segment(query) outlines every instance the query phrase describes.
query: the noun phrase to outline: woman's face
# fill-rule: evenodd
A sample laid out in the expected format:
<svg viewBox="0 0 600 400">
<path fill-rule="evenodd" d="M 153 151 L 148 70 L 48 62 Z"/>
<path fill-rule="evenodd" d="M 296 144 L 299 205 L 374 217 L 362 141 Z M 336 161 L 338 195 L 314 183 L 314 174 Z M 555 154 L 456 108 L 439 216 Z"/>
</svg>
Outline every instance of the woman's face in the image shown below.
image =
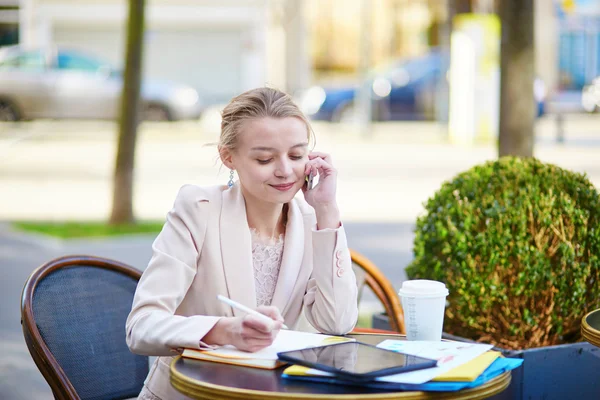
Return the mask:
<svg viewBox="0 0 600 400">
<path fill-rule="evenodd" d="M 265 202 L 281 204 L 289 202 L 302 187 L 304 183 L 304 174 L 305 166 L 308 160 L 308 143 L 307 126 L 301 119 L 292 117 L 284 118 L 274 118 L 267 117 L 248 120 L 242 123 L 238 138 L 237 148 L 231 153 L 228 159 L 231 163 L 228 167 L 235 169 L 238 174 L 242 189 L 247 201 L 251 199 Z"/>
</svg>

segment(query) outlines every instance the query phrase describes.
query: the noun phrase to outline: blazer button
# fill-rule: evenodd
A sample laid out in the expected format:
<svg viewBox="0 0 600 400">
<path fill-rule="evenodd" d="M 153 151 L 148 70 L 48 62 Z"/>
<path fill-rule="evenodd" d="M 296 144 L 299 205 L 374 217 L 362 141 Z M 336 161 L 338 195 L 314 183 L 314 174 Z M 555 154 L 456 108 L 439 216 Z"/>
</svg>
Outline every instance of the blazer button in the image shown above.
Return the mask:
<svg viewBox="0 0 600 400">
<path fill-rule="evenodd" d="M 343 261 L 343 259 L 339 259 L 336 261 L 336 265 L 338 268 L 342 267 Z"/>
<path fill-rule="evenodd" d="M 340 259 L 338 258 L 342 257 L 343 252 L 341 251 L 343 250 L 337 250 L 336 253 L 336 258 Z"/>
<path fill-rule="evenodd" d="M 341 277 L 343 275 L 344 271 L 344 269 L 343 268 L 339 268 L 336 273 L 338 277 Z"/>
</svg>

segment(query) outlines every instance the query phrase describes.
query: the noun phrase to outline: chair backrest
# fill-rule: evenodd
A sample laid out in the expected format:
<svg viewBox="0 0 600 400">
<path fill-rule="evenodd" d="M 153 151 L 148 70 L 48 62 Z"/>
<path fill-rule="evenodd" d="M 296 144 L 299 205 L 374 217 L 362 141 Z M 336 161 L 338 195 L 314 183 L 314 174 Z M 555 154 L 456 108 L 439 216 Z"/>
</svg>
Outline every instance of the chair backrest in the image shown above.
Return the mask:
<svg viewBox="0 0 600 400">
<path fill-rule="evenodd" d="M 21 306 L 22 328 L 28 348 L 36 364 L 51 387 L 56 399 L 122 399 L 138 396 L 148 372 L 148 357 L 136 355 L 130 352 L 126 343 L 125 323 L 131 307 L 137 283 L 142 273 L 126 264 L 107 259 L 89 256 L 68 256 L 56 259 L 41 266 L 31 274 L 23 289 Z"/>
<path fill-rule="evenodd" d="M 391 329 L 400 333 L 405 333 L 404 316 L 399 297 L 396 292 L 391 283 L 379 269 L 378 267 L 367 258 L 351 248 L 350 252 L 353 269 L 356 277 L 359 293 L 359 304 L 365 286 L 372 290 L 382 304 L 389 318 Z"/>
</svg>

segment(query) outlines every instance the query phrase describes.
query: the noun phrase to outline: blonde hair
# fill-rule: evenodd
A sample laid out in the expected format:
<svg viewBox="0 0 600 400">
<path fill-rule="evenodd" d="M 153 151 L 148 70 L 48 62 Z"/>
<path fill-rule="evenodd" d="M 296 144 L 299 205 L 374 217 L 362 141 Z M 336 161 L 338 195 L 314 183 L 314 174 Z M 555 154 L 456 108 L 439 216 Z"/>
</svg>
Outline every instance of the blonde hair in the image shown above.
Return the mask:
<svg viewBox="0 0 600 400">
<path fill-rule="evenodd" d="M 307 118 L 288 94 L 276 89 L 264 87 L 249 90 L 233 98 L 227 106 L 223 109 L 222 113 L 221 132 L 218 144 L 219 149 L 235 150 L 240 132 L 240 127 L 244 121 L 251 119 L 268 117 L 275 118 L 285 118 L 292 117 L 300 119 L 306 124 L 307 130 L 307 135 L 309 142 L 314 141 L 314 133 L 310 124 Z"/>
</svg>

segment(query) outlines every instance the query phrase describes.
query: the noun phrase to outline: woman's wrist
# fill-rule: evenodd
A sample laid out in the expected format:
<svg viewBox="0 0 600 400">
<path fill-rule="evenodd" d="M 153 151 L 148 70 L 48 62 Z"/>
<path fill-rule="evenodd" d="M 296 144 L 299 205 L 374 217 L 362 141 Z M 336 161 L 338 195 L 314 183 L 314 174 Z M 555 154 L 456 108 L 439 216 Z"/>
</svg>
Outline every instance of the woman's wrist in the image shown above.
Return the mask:
<svg viewBox="0 0 600 400">
<path fill-rule="evenodd" d="M 209 345 L 215 345 L 220 346 L 225 345 L 231 343 L 229 336 L 230 331 L 229 327 L 232 321 L 233 317 L 224 317 L 220 318 L 210 331 L 202 338 L 202 342 L 203 342 Z"/>
<path fill-rule="evenodd" d="M 321 204 L 315 207 L 315 211 L 317 222 L 317 230 L 326 229 L 338 229 L 341 223 L 339 210 L 336 203 L 331 204 Z"/>
</svg>

